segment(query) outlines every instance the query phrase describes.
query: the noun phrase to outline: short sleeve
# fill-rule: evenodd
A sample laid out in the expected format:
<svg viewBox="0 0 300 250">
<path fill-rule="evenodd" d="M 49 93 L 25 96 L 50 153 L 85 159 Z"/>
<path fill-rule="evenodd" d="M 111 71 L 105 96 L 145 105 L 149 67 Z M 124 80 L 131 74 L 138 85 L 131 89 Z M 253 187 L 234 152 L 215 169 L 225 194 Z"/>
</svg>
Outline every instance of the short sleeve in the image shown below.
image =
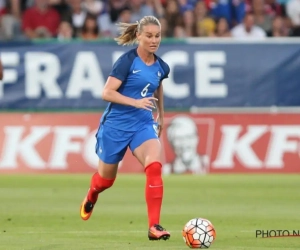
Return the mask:
<svg viewBox="0 0 300 250">
<path fill-rule="evenodd" d="M 135 58 L 135 54 L 131 51 L 122 55 L 114 64 L 111 72 L 109 75 L 118 79 L 122 81 L 123 82 L 127 77 L 134 59 Z"/>
<path fill-rule="evenodd" d="M 170 69 L 167 63 L 165 62 L 160 58 L 159 59 L 159 60 L 161 67 L 163 71 L 163 73 L 160 80 L 162 81 L 163 80 L 169 77 Z"/>
</svg>

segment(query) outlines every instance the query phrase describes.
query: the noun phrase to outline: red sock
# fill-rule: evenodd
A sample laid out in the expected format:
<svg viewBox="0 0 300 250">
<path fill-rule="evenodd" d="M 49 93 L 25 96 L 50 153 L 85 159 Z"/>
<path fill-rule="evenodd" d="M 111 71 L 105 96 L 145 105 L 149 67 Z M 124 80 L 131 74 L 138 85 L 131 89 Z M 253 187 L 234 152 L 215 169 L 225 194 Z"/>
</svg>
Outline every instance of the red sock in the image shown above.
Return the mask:
<svg viewBox="0 0 300 250">
<path fill-rule="evenodd" d="M 149 228 L 155 224 L 159 224 L 161 207 L 163 195 L 163 181 L 161 175 L 161 170 L 162 166 L 160 162 L 154 162 L 145 167 L 146 178 L 145 197 L 146 198 L 148 213 L 148 218 Z"/>
<path fill-rule="evenodd" d="M 97 171 L 92 177 L 90 187 L 88 194 L 88 200 L 92 202 L 92 203 L 96 203 L 96 202 L 98 198 L 98 194 L 102 192 L 106 189 L 111 187 L 113 184 L 115 180 L 116 179 L 105 179 L 102 177 L 100 175 Z"/>
</svg>

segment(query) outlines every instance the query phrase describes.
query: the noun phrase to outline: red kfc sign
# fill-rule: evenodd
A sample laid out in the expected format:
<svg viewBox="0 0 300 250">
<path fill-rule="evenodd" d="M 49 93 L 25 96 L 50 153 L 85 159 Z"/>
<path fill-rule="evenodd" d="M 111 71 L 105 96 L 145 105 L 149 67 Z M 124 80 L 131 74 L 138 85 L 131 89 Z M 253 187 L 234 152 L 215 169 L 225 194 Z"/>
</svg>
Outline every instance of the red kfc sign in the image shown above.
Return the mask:
<svg viewBox="0 0 300 250">
<path fill-rule="evenodd" d="M 285 172 L 286 173 L 300 173 L 300 116 L 296 114 L 214 114 L 210 115 L 206 114 L 167 114 L 168 120 L 163 140 L 165 148 L 165 155 L 167 159 L 172 158 L 175 153 L 180 160 L 174 160 L 182 166 L 173 169 L 175 173 L 203 173 L 207 172 L 214 173 L 241 173 L 245 172 L 260 173 L 268 172 L 273 173 Z M 171 148 L 165 145 L 172 143 L 168 137 L 169 128 L 175 119 L 180 119 L 185 120 L 186 126 L 182 126 L 178 125 L 178 134 L 182 134 L 182 140 L 179 136 Z M 165 173 L 169 173 L 168 169 L 165 168 Z M 197 129 L 197 133 L 192 132 Z"/>
<path fill-rule="evenodd" d="M 217 130 L 215 131 L 214 148 L 212 157 L 213 161 L 210 164 L 210 172 L 255 172 L 260 173 L 264 172 L 277 173 L 281 172 L 290 173 L 300 173 L 299 143 L 300 141 L 300 116 L 296 114 L 280 114 L 276 115 L 270 114 L 228 114 L 224 115 L 219 115 L 215 116 Z"/>
<path fill-rule="evenodd" d="M 31 115 L 21 114 L 0 114 L 0 172 L 85 172 L 96 167 L 97 159 L 93 150 L 95 143 L 95 135 L 100 115 L 60 114 L 35 114 Z"/>
<path fill-rule="evenodd" d="M 197 174 L 214 173 L 300 173 L 300 116 L 295 114 L 207 114 L 167 113 L 165 119 L 165 128 L 162 135 L 161 140 L 164 149 L 163 154 L 163 174 L 176 174 L 193 173 Z M 49 172 L 53 173 L 72 172 L 94 172 L 97 167 L 97 156 L 95 152 L 95 136 L 100 118 L 99 114 L 74 113 L 68 114 L 43 114 L 39 113 L 31 114 L 0 114 L 0 173 L 16 173 Z M 128 150 L 119 167 L 119 172 L 143 172 L 143 168 Z"/>
</svg>

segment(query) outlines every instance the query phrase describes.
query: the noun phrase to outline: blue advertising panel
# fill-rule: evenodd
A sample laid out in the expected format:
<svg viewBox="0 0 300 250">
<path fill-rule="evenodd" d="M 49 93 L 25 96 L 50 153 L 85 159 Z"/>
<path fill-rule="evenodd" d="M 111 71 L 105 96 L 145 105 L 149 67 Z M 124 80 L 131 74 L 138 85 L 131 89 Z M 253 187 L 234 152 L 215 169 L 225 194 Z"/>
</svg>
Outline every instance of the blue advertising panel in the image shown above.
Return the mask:
<svg viewBox="0 0 300 250">
<path fill-rule="evenodd" d="M 184 43 L 162 44 L 157 54 L 163 58 L 169 65 L 171 70 L 169 78 L 164 81 L 165 109 L 188 109 L 192 107 L 265 107 L 274 105 L 279 106 L 300 106 L 300 46 L 295 43 L 280 44 L 274 43 L 205 43 Z M 67 109 L 103 109 L 108 104 L 101 99 L 102 91 L 113 64 L 121 54 L 134 47 L 124 47 L 111 43 L 82 43 L 78 42 L 66 43 L 31 43 L 1 44 L 0 51 L 1 58 L 4 68 L 4 78 L 0 85 L 0 110 L 11 110 L 34 109 L 40 110 Z"/>
</svg>

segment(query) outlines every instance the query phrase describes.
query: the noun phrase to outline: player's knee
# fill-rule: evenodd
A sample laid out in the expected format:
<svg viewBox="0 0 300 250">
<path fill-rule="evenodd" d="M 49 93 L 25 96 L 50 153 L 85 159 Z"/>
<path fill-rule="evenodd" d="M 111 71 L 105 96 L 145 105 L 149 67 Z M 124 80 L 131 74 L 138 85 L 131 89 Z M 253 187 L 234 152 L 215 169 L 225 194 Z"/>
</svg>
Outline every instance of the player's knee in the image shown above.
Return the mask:
<svg viewBox="0 0 300 250">
<path fill-rule="evenodd" d="M 153 162 L 149 164 L 145 167 L 145 172 L 147 176 L 161 176 L 162 172 L 162 164 L 159 162 Z"/>
<path fill-rule="evenodd" d="M 98 189 L 102 191 L 103 191 L 113 186 L 114 182 L 115 182 L 115 178 L 111 179 L 107 179 L 102 177 L 101 176 L 99 173 L 100 178 L 98 179 L 97 188 Z"/>
<path fill-rule="evenodd" d="M 107 189 L 113 186 L 115 179 L 111 180 L 110 179 L 106 180 L 103 184 L 103 188 Z"/>
</svg>

